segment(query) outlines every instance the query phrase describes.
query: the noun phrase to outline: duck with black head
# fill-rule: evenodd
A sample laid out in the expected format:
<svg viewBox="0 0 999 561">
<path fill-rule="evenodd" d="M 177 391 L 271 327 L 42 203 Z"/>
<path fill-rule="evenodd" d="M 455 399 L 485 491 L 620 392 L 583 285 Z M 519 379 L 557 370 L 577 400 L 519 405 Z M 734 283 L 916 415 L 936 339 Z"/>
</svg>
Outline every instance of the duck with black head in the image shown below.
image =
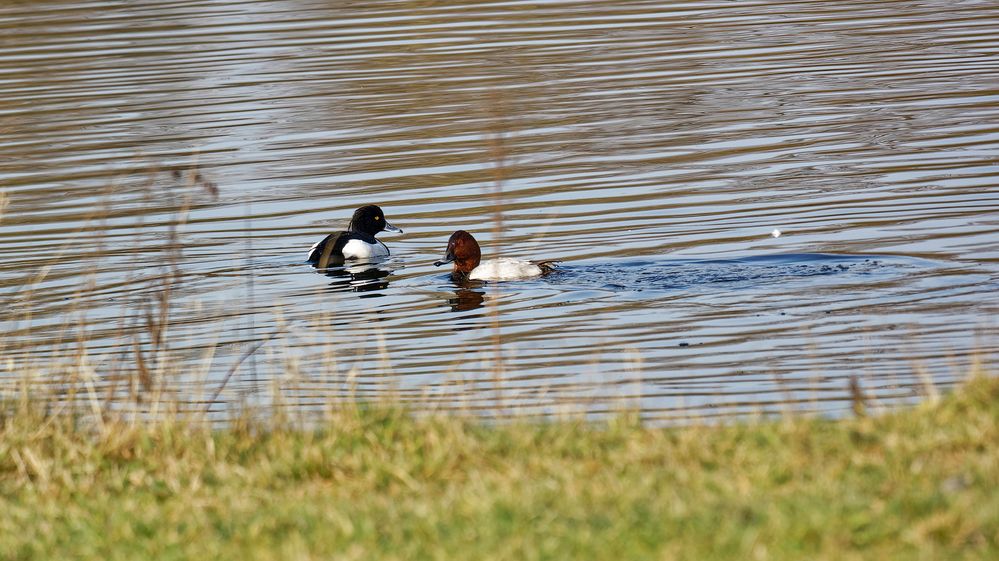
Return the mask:
<svg viewBox="0 0 999 561">
<path fill-rule="evenodd" d="M 471 234 L 463 230 L 458 230 L 450 237 L 444 258 L 434 263 L 436 267 L 453 262 L 451 276 L 454 281 L 461 282 L 472 280 L 494 281 L 524 279 L 545 275 L 555 270 L 556 261 L 549 260 L 539 261 L 529 261 L 507 258 L 500 258 L 482 261 L 480 246 Z"/>
<path fill-rule="evenodd" d="M 311 247 L 307 260 L 317 268 L 324 269 L 330 266 L 343 265 L 346 260 L 365 260 L 389 256 L 390 252 L 386 245 L 374 237 L 381 231 L 402 233 L 402 230 L 388 223 L 381 208 L 376 205 L 365 205 L 355 211 L 346 230 L 330 234 Z"/>
</svg>

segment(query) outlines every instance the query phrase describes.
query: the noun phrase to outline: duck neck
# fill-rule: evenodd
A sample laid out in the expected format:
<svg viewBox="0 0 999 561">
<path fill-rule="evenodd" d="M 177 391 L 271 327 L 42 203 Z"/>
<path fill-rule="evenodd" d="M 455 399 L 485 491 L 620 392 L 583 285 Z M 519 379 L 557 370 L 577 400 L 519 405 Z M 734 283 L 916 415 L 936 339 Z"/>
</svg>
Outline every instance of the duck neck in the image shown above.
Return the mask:
<svg viewBox="0 0 999 561">
<path fill-rule="evenodd" d="M 465 278 L 480 264 L 480 256 L 475 256 L 470 258 L 462 258 L 454 260 L 453 275 L 461 275 Z"/>
</svg>

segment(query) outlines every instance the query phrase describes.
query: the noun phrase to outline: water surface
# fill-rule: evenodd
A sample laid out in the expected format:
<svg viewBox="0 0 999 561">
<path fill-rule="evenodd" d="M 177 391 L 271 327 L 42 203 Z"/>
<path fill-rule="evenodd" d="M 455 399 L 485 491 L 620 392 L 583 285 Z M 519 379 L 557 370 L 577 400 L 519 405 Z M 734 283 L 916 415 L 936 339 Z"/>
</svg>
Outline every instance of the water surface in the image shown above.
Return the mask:
<svg viewBox="0 0 999 561">
<path fill-rule="evenodd" d="M 32 364 L 70 364 L 87 355 L 101 395 L 119 395 L 136 379 L 138 347 L 148 363 L 142 384 L 167 383 L 198 408 L 223 385 L 213 410 L 250 400 L 308 410 L 338 400 L 390 395 L 436 407 L 508 412 L 605 411 L 628 403 L 652 418 L 792 409 L 848 411 L 851 375 L 878 404 L 915 399 L 930 383 L 942 389 L 965 376 L 974 360 L 995 365 L 999 220 L 999 7 L 992 2 L 471 2 L 465 3 L 264 1 L 0 2 L 0 184 L 10 203 L 0 219 L 0 286 L 6 380 L 14 379 Z M 405 235 L 382 235 L 394 256 L 375 273 L 316 274 L 303 260 L 312 243 L 346 223 L 354 207 L 377 202 Z M 459 288 L 434 266 L 452 230 L 473 231 L 487 254 L 562 260 L 563 271 L 545 280 Z"/>
</svg>

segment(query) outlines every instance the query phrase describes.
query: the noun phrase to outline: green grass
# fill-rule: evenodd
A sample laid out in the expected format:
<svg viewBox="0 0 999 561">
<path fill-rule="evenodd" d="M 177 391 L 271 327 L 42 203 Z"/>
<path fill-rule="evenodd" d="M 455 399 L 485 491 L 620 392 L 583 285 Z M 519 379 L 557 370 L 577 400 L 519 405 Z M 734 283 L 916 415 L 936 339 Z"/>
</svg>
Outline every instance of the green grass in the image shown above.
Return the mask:
<svg viewBox="0 0 999 561">
<path fill-rule="evenodd" d="M 181 422 L 138 425 L 111 422 L 102 429 L 76 427 L 70 419 L 46 417 L 23 407 L 8 407 L 0 421 L 0 559 L 616 559 L 999 559 L 999 380 L 979 378 L 943 400 L 884 416 L 833 421 L 805 419 L 663 429 L 645 428 L 625 417 L 599 424 L 568 421 L 494 426 L 456 417 L 415 418 L 392 408 L 334 413 L 319 432 L 244 425 L 213 431 Z"/>
</svg>

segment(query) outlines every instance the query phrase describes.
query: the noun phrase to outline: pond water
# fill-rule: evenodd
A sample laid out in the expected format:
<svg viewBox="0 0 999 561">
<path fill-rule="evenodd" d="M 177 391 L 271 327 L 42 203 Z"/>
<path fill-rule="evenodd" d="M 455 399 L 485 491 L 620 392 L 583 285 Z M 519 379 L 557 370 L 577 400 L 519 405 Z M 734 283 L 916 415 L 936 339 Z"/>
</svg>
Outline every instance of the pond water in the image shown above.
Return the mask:
<svg viewBox="0 0 999 561">
<path fill-rule="evenodd" d="M 0 186 L 8 203 L 0 218 L 1 376 L 7 382 L 63 364 L 86 364 L 89 387 L 111 397 L 168 386 L 176 399 L 219 412 L 238 402 L 305 410 L 338 401 L 389 396 L 423 406 L 497 413 L 605 412 L 623 405 L 640 408 L 648 419 L 788 410 L 850 411 L 852 378 L 874 404 L 904 402 L 961 380 L 976 363 L 995 370 L 999 275 L 999 3 L 974 1 L 784 2 L 573 2 L 65 1 L 20 2 L 0 1 Z M 378 203 L 403 234 L 381 234 L 393 256 L 373 270 L 318 273 L 304 262 L 307 249 L 367 203 Z M 474 232 L 486 255 L 561 260 L 559 272 L 538 280 L 458 287 L 434 264 L 457 228 Z"/>
</svg>

